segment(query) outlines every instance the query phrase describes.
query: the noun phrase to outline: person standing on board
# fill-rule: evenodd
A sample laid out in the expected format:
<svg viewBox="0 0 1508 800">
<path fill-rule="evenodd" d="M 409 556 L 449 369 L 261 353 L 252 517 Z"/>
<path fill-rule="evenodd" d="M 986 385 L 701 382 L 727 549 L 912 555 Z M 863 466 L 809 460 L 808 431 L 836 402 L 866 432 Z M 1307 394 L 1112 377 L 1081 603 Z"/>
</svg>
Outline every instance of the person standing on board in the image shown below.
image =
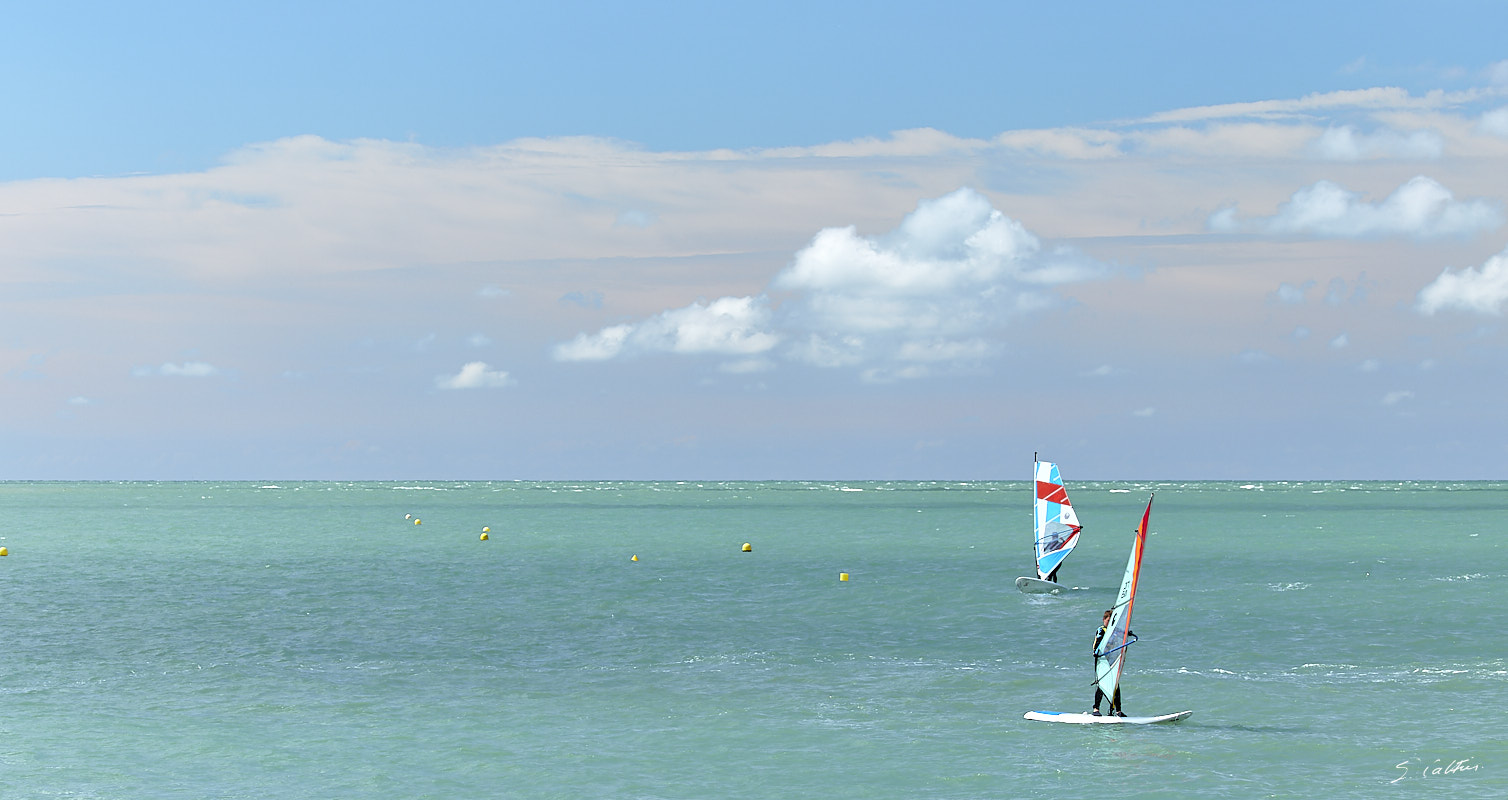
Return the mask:
<svg viewBox="0 0 1508 800">
<path fill-rule="evenodd" d="M 1098 675 L 1098 664 L 1101 657 L 1099 647 L 1109 628 L 1113 610 L 1106 610 L 1103 615 L 1101 625 L 1096 636 L 1093 649 L 1096 675 Z M 1121 696 L 1119 684 L 1109 699 L 1109 714 L 1120 717 L 1125 716 L 1121 709 Z M 1095 716 L 1101 716 L 1100 707 L 1101 700 L 1106 697 L 1096 679 L 1094 705 L 1091 714 Z M 1127 635 L 1134 640 L 1135 634 L 1128 629 Z"/>
</svg>

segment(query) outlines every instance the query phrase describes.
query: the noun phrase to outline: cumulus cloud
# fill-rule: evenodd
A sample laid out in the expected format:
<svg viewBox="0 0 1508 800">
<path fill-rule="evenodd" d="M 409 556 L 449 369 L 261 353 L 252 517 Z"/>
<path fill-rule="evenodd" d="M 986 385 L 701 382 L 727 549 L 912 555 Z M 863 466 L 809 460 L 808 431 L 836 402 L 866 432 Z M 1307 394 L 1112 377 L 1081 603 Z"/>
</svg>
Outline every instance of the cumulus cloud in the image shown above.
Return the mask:
<svg viewBox="0 0 1508 800">
<path fill-rule="evenodd" d="M 818 232 L 771 283 L 771 293 L 754 297 L 728 297 L 667 311 L 640 322 L 613 325 L 556 346 L 553 355 L 560 361 L 596 361 L 652 352 L 746 356 L 776 354 L 785 359 L 822 367 L 849 367 L 877 361 L 861 374 L 869 382 L 890 382 L 935 374 L 934 366 L 978 363 L 998 350 L 989 335 L 1013 315 L 1052 304 L 1051 287 L 1104 277 L 1110 268 L 1067 248 L 1047 248 L 1019 222 L 1005 216 L 974 190 L 962 189 L 942 197 L 923 201 L 891 233 L 865 237 L 854 226 L 829 228 Z M 777 310 L 770 296 L 784 298 Z"/>
<path fill-rule="evenodd" d="M 165 363 L 157 367 L 139 367 L 133 370 L 132 374 L 138 377 L 158 376 L 173 377 L 188 377 L 195 378 L 216 376 L 223 373 L 220 369 L 210 364 L 202 362 L 185 362 L 181 364 Z"/>
<path fill-rule="evenodd" d="M 1422 314 L 1431 315 L 1443 310 L 1457 310 L 1496 315 L 1500 313 L 1504 302 L 1508 300 L 1508 249 L 1490 259 L 1477 269 L 1469 267 L 1453 272 L 1448 268 L 1419 292 L 1416 307 Z"/>
<path fill-rule="evenodd" d="M 610 326 L 592 334 L 584 333 L 554 349 L 554 357 L 561 361 L 601 361 L 624 355 L 634 355 L 654 352 L 751 356 L 768 351 L 778 343 L 779 336 L 768 330 L 771 313 L 768 297 L 726 297 L 707 303 L 699 301 L 683 308 L 668 310 L 640 323 Z"/>
<path fill-rule="evenodd" d="M 1251 231 L 1282 235 L 1311 235 L 1340 238 L 1359 238 L 1393 236 L 1428 238 L 1468 235 L 1501 226 L 1503 219 L 1498 206 L 1483 200 L 1457 201 L 1448 189 L 1428 177 L 1418 176 L 1401 186 L 1380 203 L 1369 203 L 1360 195 L 1329 181 L 1321 181 L 1298 191 L 1272 217 L 1238 220 L 1234 208 L 1221 209 L 1209 218 L 1207 227 L 1218 232 Z"/>
<path fill-rule="evenodd" d="M 1067 249 L 1044 252 L 1040 240 L 1017 221 L 1004 216 L 976 191 L 961 189 L 943 197 L 921 202 L 892 233 L 864 237 L 853 226 L 821 230 L 774 282 L 775 289 L 796 295 L 786 308 L 786 323 L 811 333 L 790 355 L 817 365 L 835 365 L 882 357 L 907 361 L 928 360 L 943 361 L 978 360 L 991 349 L 983 337 L 1013 315 L 1051 303 L 1048 287 L 1106 276 L 1109 268 Z M 916 376 L 916 369 L 883 375 Z"/>
<path fill-rule="evenodd" d="M 506 371 L 492 370 L 486 362 L 477 361 L 465 364 L 455 376 L 440 376 L 435 379 L 438 388 L 446 390 L 485 388 L 498 388 L 511 385 L 515 382 Z"/>
<path fill-rule="evenodd" d="M 1341 161 L 1359 161 L 1373 159 L 1437 159 L 1442 156 L 1444 149 L 1443 139 L 1438 133 L 1425 130 L 1406 132 L 1384 129 L 1368 133 L 1359 132 L 1352 125 L 1328 128 L 1313 144 L 1313 152 L 1322 159 Z"/>
</svg>

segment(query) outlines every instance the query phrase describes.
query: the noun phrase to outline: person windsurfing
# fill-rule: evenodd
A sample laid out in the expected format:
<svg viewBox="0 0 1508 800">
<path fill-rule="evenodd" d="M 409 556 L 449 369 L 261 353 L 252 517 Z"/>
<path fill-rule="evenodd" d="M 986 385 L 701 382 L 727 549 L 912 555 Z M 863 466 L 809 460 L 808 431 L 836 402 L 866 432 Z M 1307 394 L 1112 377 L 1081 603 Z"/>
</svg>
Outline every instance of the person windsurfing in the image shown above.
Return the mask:
<svg viewBox="0 0 1508 800">
<path fill-rule="evenodd" d="M 1099 659 L 1103 657 L 1099 652 L 1099 647 L 1109 628 L 1113 614 L 1113 610 L 1106 610 L 1103 615 L 1101 625 L 1096 635 L 1093 651 L 1096 675 L 1099 674 L 1098 665 Z M 1118 683 L 1112 695 L 1109 699 L 1109 714 L 1120 717 L 1126 716 L 1121 709 L 1121 693 Z M 1096 679 L 1094 704 L 1090 714 L 1094 716 L 1101 716 L 1100 708 L 1101 700 L 1107 699 Z M 1128 637 L 1134 640 L 1135 634 L 1128 629 Z"/>
</svg>

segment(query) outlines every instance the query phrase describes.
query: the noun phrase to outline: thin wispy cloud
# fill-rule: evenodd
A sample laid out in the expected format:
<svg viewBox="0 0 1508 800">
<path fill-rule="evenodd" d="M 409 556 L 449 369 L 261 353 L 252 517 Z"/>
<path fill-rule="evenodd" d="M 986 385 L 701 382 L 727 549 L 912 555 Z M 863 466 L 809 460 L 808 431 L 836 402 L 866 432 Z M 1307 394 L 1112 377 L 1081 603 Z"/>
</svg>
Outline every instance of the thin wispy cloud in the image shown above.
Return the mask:
<svg viewBox="0 0 1508 800">
<path fill-rule="evenodd" d="M 204 378 L 223 375 L 222 369 L 205 362 L 190 361 L 179 364 L 173 363 L 165 363 L 155 367 L 145 366 L 132 369 L 132 375 L 139 377 L 161 376 L 168 377 Z"/>
</svg>

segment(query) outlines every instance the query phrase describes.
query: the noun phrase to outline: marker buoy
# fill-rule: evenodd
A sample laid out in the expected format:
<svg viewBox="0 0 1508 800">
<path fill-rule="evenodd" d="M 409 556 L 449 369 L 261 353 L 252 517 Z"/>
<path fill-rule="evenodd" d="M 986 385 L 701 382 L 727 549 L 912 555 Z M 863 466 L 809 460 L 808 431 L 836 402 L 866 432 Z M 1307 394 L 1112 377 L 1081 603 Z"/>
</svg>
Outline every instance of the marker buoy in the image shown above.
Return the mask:
<svg viewBox="0 0 1508 800">
<path fill-rule="evenodd" d="M 417 525 L 416 526 L 421 524 L 422 520 L 415 518 L 414 521 L 414 525 Z"/>
<path fill-rule="evenodd" d="M 412 518 L 412 514 L 405 514 L 405 520 L 413 519 Z"/>
<path fill-rule="evenodd" d="M 480 541 L 487 541 L 489 538 L 489 534 L 485 531 L 480 534 Z"/>
<path fill-rule="evenodd" d="M 742 546 L 742 552 L 751 552 L 752 548 L 751 544 L 746 542 Z"/>
<path fill-rule="evenodd" d="M 8 549 L 4 547 L 0 547 L 0 556 L 8 556 Z"/>
<path fill-rule="evenodd" d="M 849 581 L 849 574 L 845 572 L 840 573 L 839 580 L 843 582 Z"/>
<path fill-rule="evenodd" d="M 483 534 L 484 533 L 490 533 L 490 527 L 486 526 L 482 529 Z"/>
<path fill-rule="evenodd" d="M 636 554 L 632 556 L 631 557 L 630 561 L 637 562 L 638 558 Z"/>
</svg>

